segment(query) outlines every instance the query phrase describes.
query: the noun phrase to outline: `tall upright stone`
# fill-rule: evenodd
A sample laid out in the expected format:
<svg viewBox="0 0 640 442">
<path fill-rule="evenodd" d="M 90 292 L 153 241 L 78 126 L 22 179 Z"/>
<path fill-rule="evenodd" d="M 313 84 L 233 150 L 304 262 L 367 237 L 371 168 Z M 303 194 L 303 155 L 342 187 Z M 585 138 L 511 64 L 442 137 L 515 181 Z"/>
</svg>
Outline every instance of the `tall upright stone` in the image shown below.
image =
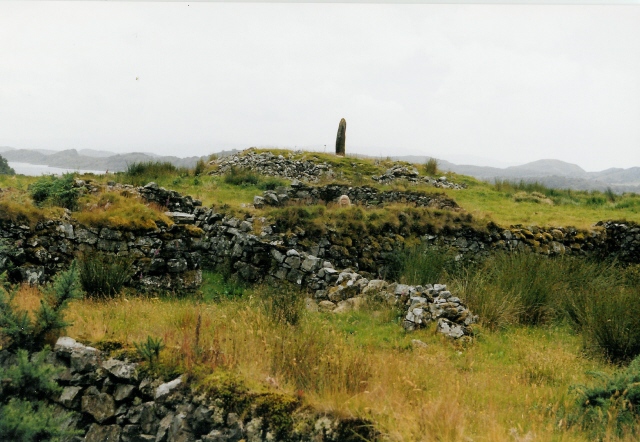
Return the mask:
<svg viewBox="0 0 640 442">
<path fill-rule="evenodd" d="M 343 117 L 340 121 L 336 141 L 336 155 L 345 156 L 346 131 L 346 121 Z"/>
</svg>

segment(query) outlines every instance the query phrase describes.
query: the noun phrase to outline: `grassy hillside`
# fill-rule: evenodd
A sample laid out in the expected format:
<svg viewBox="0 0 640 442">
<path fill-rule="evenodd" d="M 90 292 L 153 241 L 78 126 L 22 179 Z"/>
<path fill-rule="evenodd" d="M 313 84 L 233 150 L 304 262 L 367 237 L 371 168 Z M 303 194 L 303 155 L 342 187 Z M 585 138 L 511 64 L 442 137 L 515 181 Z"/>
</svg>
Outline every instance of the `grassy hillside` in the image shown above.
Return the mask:
<svg viewBox="0 0 640 442">
<path fill-rule="evenodd" d="M 490 221 L 506 226 L 517 224 L 545 226 L 572 226 L 580 228 L 588 228 L 599 220 L 618 219 L 640 222 L 640 197 L 636 194 L 615 195 L 611 193 L 548 189 L 540 185 L 508 182 L 488 183 L 450 173 L 437 173 L 435 177 L 446 176 L 450 181 L 467 185 L 465 190 L 435 189 L 448 195 L 477 220 L 485 223 Z M 252 203 L 254 195 L 259 195 L 270 186 L 284 184 L 286 180 L 260 176 L 235 183 L 224 176 L 213 176 L 208 174 L 212 168 L 204 165 L 197 175 L 194 169 L 179 168 L 174 166 L 163 167 L 130 168 L 130 172 L 122 172 L 105 176 L 84 175 L 78 178 L 91 179 L 104 184 L 110 181 L 141 186 L 153 180 L 161 186 L 201 199 L 205 206 L 225 206 L 250 212 L 254 209 L 242 207 Z M 419 184 L 413 185 L 400 180 L 390 185 L 380 185 L 371 179 L 371 175 L 380 175 L 394 163 L 388 159 L 384 161 L 337 156 L 320 153 L 305 153 L 293 154 L 289 151 L 270 150 L 275 154 L 291 155 L 295 159 L 330 163 L 335 172 L 335 178 L 325 179 L 321 183 L 333 182 L 354 185 L 368 185 L 384 190 L 395 189 L 434 192 L 433 187 Z M 0 175 L 0 188 L 24 190 L 37 178 L 32 177 Z M 425 167 L 419 164 L 415 167 L 423 176 Z"/>
<path fill-rule="evenodd" d="M 444 283 L 480 317 L 474 337 L 453 342 L 436 333 L 434 325 L 411 333 L 403 331 L 400 310 L 378 300 L 367 302 L 361 310 L 338 314 L 311 312 L 304 309 L 304 294 L 292 286 L 245 285 L 221 269 L 207 269 L 200 291 L 179 298 L 169 293 L 147 298 L 127 288 L 111 299 L 78 299 L 69 306 L 67 335 L 120 355 L 140 359 L 134 345 L 151 337 L 160 338 L 166 346 L 160 357 L 159 373 L 186 372 L 197 385 L 205 373 L 234 373 L 249 389 L 288 392 L 314 408 L 373 420 L 384 441 L 545 441 L 638 440 L 638 386 L 640 371 L 631 361 L 640 353 L 640 309 L 636 304 L 640 291 L 639 267 L 574 259 L 550 259 L 526 255 L 498 255 L 476 263 L 459 262 L 445 250 L 409 248 L 398 255 L 397 281 L 411 284 Z M 201 162 L 194 170 L 156 163 L 131 165 L 126 172 L 104 176 L 84 175 L 77 178 L 106 186 L 110 182 L 143 186 L 150 181 L 201 200 L 203 204 L 230 213 L 264 216 L 286 229 L 304 228 L 312 235 L 326 232 L 327 226 L 352 232 L 420 231 L 463 224 L 480 230 L 490 222 L 505 226 L 516 224 L 589 228 L 599 220 L 622 219 L 640 222 L 638 195 L 551 190 L 534 184 L 480 182 L 472 178 L 432 170 L 435 164 L 414 166 L 423 174 L 466 185 L 465 190 L 439 189 L 400 180 L 383 186 L 371 179 L 393 166 L 392 162 L 305 152 L 271 151 L 278 156 L 329 163 L 335 176 L 321 179 L 318 184 L 336 183 L 404 190 L 445 193 L 462 207 L 460 213 L 404 206 L 400 202 L 386 207 L 345 209 L 332 205 L 255 209 L 252 198 L 289 181 L 244 170 L 213 176 L 216 166 Z M 127 191 L 104 188 L 93 194 L 80 195 L 70 214 L 83 224 L 145 230 L 169 222 L 163 207 L 147 204 Z M 66 213 L 49 198 L 37 204 L 31 196 L 38 177 L 0 176 L 0 218 L 28 224 Z M 23 285 L 12 302 L 33 312 L 46 291 Z"/>
</svg>

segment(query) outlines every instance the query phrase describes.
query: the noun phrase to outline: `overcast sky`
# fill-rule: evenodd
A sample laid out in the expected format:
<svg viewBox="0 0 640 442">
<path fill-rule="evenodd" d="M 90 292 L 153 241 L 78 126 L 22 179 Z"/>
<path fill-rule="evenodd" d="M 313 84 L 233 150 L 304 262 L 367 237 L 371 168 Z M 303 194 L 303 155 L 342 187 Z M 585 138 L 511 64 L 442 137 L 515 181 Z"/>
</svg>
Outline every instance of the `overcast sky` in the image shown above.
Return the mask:
<svg viewBox="0 0 640 442">
<path fill-rule="evenodd" d="M 177 156 L 204 155 L 231 147 L 268 146 L 324 148 L 333 152 L 340 117 L 347 120 L 347 152 L 375 155 L 430 155 L 460 163 L 518 164 L 551 157 L 578 164 L 588 170 L 640 166 L 640 6 L 280 4 L 81 2 L 58 3 L 0 2 L 0 144 L 17 148 L 102 149 L 119 152 L 144 151 Z"/>
</svg>

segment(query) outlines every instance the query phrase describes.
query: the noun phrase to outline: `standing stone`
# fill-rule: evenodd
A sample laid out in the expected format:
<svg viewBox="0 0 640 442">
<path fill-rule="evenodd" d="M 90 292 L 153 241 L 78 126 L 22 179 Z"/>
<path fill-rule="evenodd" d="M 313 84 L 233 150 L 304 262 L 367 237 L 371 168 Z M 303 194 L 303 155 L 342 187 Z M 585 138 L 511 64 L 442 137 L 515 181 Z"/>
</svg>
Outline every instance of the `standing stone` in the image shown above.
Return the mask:
<svg viewBox="0 0 640 442">
<path fill-rule="evenodd" d="M 336 155 L 345 156 L 346 131 L 346 121 L 343 117 L 340 121 L 336 141 Z"/>
</svg>

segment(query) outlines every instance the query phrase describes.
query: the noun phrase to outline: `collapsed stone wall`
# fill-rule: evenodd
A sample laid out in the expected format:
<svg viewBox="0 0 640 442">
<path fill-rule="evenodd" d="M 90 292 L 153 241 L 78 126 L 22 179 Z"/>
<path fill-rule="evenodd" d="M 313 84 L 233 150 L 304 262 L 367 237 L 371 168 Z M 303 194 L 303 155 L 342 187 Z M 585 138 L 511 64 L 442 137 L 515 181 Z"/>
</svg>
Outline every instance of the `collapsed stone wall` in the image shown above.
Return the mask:
<svg viewBox="0 0 640 442">
<path fill-rule="evenodd" d="M 287 157 L 269 152 L 258 153 L 248 148 L 240 154 L 227 156 L 208 162 L 216 168 L 209 174 L 216 175 L 222 175 L 227 173 L 233 168 L 250 170 L 264 175 L 280 177 L 292 180 L 301 180 L 307 182 L 316 182 L 321 178 L 333 178 L 337 175 L 329 163 L 309 160 L 295 160 L 291 158 L 294 154 L 301 154 L 302 150 L 292 153 Z M 370 176 L 375 181 L 382 184 L 390 184 L 397 181 L 401 181 L 411 184 L 426 184 L 438 188 L 456 189 L 461 190 L 467 186 L 449 181 L 445 176 L 434 178 L 426 176 L 421 176 L 415 167 L 396 163 L 380 175 Z M 381 164 L 377 160 L 375 164 Z M 355 167 L 357 163 L 351 163 Z"/>
<path fill-rule="evenodd" d="M 287 204 L 312 204 L 336 202 L 343 195 L 347 195 L 352 203 L 367 206 L 378 206 L 391 203 L 401 203 L 413 205 L 417 207 L 426 207 L 451 210 L 461 210 L 456 202 L 452 199 L 443 194 L 433 193 L 402 191 L 383 191 L 367 186 L 356 187 L 337 184 L 322 186 L 313 186 L 307 185 L 295 179 L 289 187 L 283 187 L 273 190 L 267 190 L 260 196 L 254 197 L 254 206 L 261 209 L 264 205 L 277 207 Z"/>
<path fill-rule="evenodd" d="M 396 165 L 386 170 L 381 176 L 372 176 L 372 179 L 377 182 L 383 184 L 390 184 L 399 180 L 415 184 L 421 183 L 430 185 L 437 188 L 444 188 L 461 190 L 467 187 L 464 185 L 451 182 L 445 175 L 438 178 L 434 178 L 426 176 L 421 176 L 416 168 L 412 166 L 400 165 Z"/>
<path fill-rule="evenodd" d="M 342 232 L 329 226 L 322 235 L 306 233 L 302 228 L 287 232 L 263 217 L 239 219 L 202 206 L 199 201 L 150 183 L 145 187 L 128 189 L 151 202 L 169 206 L 178 212 L 169 212 L 176 222 L 173 226 L 160 225 L 157 230 L 148 232 L 133 232 L 82 226 L 68 216 L 64 219 L 39 222 L 33 227 L 7 222 L 0 223 L 0 271 L 11 269 L 14 279 L 35 283 L 42 282 L 66 266 L 77 253 L 97 251 L 128 256 L 132 259 L 135 272 L 134 285 L 139 288 L 189 289 L 199 286 L 201 266 L 225 265 L 248 281 L 257 281 L 269 277 L 293 282 L 315 291 L 324 290 L 333 282 L 330 270 L 318 275 L 322 268 L 353 269 L 371 279 L 383 275 L 391 255 L 404 247 L 407 238 L 390 228 L 375 235 L 364 235 L 360 232 Z M 481 230 L 464 225 L 441 232 L 411 232 L 425 242 L 448 246 L 468 257 L 485 256 L 495 250 L 516 251 L 528 250 L 547 255 L 569 254 L 616 258 L 625 262 L 640 263 L 640 228 L 633 223 L 603 222 L 589 230 L 516 226 L 505 228 L 492 224 Z M 284 193 L 290 200 L 326 201 L 346 192 L 355 201 L 369 201 L 380 196 L 366 188 L 346 188 L 342 186 L 311 187 L 297 183 Z M 194 225 L 199 229 L 188 229 L 184 225 Z M 417 193 L 416 198 L 425 196 Z"/>
<path fill-rule="evenodd" d="M 167 382 L 145 375 L 136 363 L 112 358 L 97 349 L 83 345 L 68 337 L 63 337 L 58 340 L 47 362 L 64 370 L 55 379 L 64 390 L 56 397 L 42 398 L 62 411 L 73 412 L 72 416 L 65 424 L 65 429 L 78 430 L 83 434 L 72 438 L 72 442 L 135 442 L 146 441 L 169 442 L 238 442 L 242 440 L 255 442 L 280 440 L 330 442 L 365 440 L 374 440 L 376 436 L 372 423 L 363 419 L 338 417 L 328 413 L 317 412 L 305 406 L 299 400 L 278 392 L 254 393 L 244 392 L 244 403 L 242 409 L 236 409 L 225 398 L 226 391 L 218 397 L 191 387 L 182 376 Z M 6 351 L 0 351 L 0 366 L 7 367 L 15 364 L 15 357 Z M 289 418 L 292 425 L 282 425 Z M 240 404 L 241 398 L 233 398 Z"/>
<path fill-rule="evenodd" d="M 253 152 L 249 149 L 240 155 L 232 155 L 224 157 L 212 161 L 208 164 L 216 166 L 215 170 L 209 173 L 215 175 L 221 175 L 229 172 L 232 168 L 247 169 L 268 176 L 275 176 L 290 179 L 299 179 L 311 182 L 317 181 L 322 177 L 330 178 L 334 176 L 334 172 L 329 164 L 325 162 L 321 163 L 309 160 L 295 160 L 290 158 L 286 158 L 282 155 L 275 155 L 270 152 L 259 153 Z"/>
</svg>

